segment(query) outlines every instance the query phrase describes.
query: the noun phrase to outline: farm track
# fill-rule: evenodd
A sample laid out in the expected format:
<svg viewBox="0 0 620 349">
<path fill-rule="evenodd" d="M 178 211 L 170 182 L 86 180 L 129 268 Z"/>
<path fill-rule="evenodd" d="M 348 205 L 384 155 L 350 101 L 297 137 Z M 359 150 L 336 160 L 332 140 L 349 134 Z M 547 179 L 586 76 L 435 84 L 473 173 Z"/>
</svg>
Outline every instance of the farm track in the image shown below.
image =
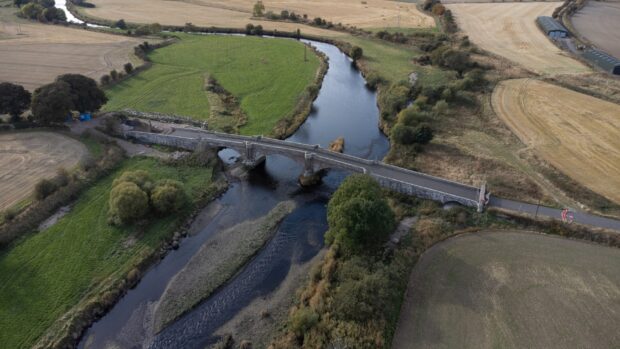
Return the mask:
<svg viewBox="0 0 620 349">
<path fill-rule="evenodd" d="M 530 3 L 502 3 L 452 4 L 447 7 L 453 11 L 459 26 L 469 37 L 476 44 L 481 48 L 510 60 L 536 73 L 547 75 L 585 73 L 591 71 L 588 67 L 566 55 L 549 40 L 536 25 L 535 21 L 538 16 L 549 15 L 562 3 L 556 2 L 532 2 Z"/>
<path fill-rule="evenodd" d="M 8 133 L 0 135 L 0 185 L 0 211 L 7 209 L 30 196 L 35 184 L 43 178 L 52 178 L 56 173 L 56 169 L 62 167 L 69 169 L 77 164 L 81 158 L 87 154 L 87 148 L 80 142 L 56 133 L 44 132 L 23 132 L 21 133 Z"/>
<path fill-rule="evenodd" d="M 498 115 L 525 144 L 530 147 L 545 160 L 577 182 L 617 203 L 620 203 L 620 118 L 620 106 L 606 101 L 533 79 L 518 79 L 500 82 L 493 93 L 492 104 Z"/>
</svg>

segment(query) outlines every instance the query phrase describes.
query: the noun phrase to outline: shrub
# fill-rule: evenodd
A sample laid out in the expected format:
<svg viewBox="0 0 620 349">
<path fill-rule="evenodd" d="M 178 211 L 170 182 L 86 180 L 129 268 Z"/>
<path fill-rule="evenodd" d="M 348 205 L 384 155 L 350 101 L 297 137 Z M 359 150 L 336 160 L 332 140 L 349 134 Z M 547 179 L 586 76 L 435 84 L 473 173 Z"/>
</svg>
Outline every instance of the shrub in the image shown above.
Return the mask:
<svg viewBox="0 0 620 349">
<path fill-rule="evenodd" d="M 118 28 L 124 30 L 128 29 L 127 28 L 126 21 L 125 23 L 124 19 L 120 19 L 115 23 L 113 27 Z"/>
<path fill-rule="evenodd" d="M 110 75 L 106 74 L 100 78 L 100 83 L 102 86 L 106 86 L 106 85 L 110 84 L 111 80 L 111 79 Z"/>
<path fill-rule="evenodd" d="M 124 65 L 124 69 L 127 74 L 131 74 L 133 72 L 134 68 L 132 64 L 131 63 L 127 63 Z"/>
<path fill-rule="evenodd" d="M 41 179 L 35 186 L 34 192 L 35 198 L 36 200 L 41 201 L 43 200 L 55 192 L 58 188 L 58 186 L 52 181 L 48 179 Z"/>
<path fill-rule="evenodd" d="M 410 107 L 405 109 L 398 114 L 398 123 L 408 126 L 414 126 L 422 122 L 428 121 L 429 117 L 428 113 L 420 111 L 418 107 Z"/>
<path fill-rule="evenodd" d="M 56 176 L 54 179 L 54 181 L 58 187 L 63 187 L 68 185 L 71 180 L 71 177 L 68 171 L 64 168 L 58 168 Z"/>
<path fill-rule="evenodd" d="M 434 134 L 432 128 L 426 124 L 422 124 L 415 127 L 413 134 L 414 143 L 421 144 L 427 144 L 434 138 Z"/>
<path fill-rule="evenodd" d="M 333 302 L 336 316 L 344 320 L 357 321 L 366 321 L 385 311 L 385 299 L 386 287 L 389 283 L 387 276 L 381 272 L 370 273 L 366 270 L 364 274 L 360 275 L 361 279 L 351 278 L 345 279 L 340 285 L 335 293 Z"/>
<path fill-rule="evenodd" d="M 391 139 L 398 144 L 407 145 L 413 144 L 415 139 L 414 136 L 414 130 L 412 127 L 400 124 L 396 124 L 398 125 L 394 126 L 391 132 Z"/>
<path fill-rule="evenodd" d="M 119 75 L 117 71 L 116 70 L 112 70 L 109 75 L 112 81 L 116 81 L 119 77 Z"/>
<path fill-rule="evenodd" d="M 409 98 L 410 88 L 404 83 L 392 84 L 389 89 L 380 94 L 379 103 L 382 107 L 381 109 L 386 113 L 390 115 L 394 115 L 406 106 L 408 102 Z"/>
<path fill-rule="evenodd" d="M 157 183 L 151 194 L 151 201 L 155 210 L 161 213 L 170 213 L 179 211 L 184 205 L 186 201 L 186 197 L 183 186 L 180 182 L 171 180 L 165 180 Z"/>
<path fill-rule="evenodd" d="M 366 79 L 367 85 L 371 88 L 376 88 L 380 85 L 384 83 L 385 83 L 385 79 L 382 78 L 379 74 L 375 72 L 370 72 L 372 73 L 367 74 Z"/>
<path fill-rule="evenodd" d="M 118 225 L 131 223 L 143 217 L 148 212 L 149 206 L 149 200 L 147 194 L 134 183 L 130 182 L 122 182 L 114 187 L 110 193 L 109 204 L 109 219 L 112 224 Z"/>
<path fill-rule="evenodd" d="M 449 107 L 448 103 L 444 100 L 441 100 L 437 102 L 433 108 L 433 112 L 437 115 L 442 115 L 446 114 L 449 109 Z"/>
<path fill-rule="evenodd" d="M 143 191 L 148 194 L 152 190 L 154 185 L 149 173 L 143 170 L 137 170 L 135 171 L 127 171 L 113 181 L 112 188 L 114 188 L 126 182 L 134 183 Z"/>
<path fill-rule="evenodd" d="M 354 62 L 362 58 L 363 56 L 363 50 L 361 47 L 357 46 L 353 46 L 350 51 L 350 55 Z"/>
<path fill-rule="evenodd" d="M 441 16 L 444 14 L 446 9 L 445 6 L 439 3 L 438 3 L 432 6 L 432 12 L 434 15 Z"/>
<path fill-rule="evenodd" d="M 290 322 L 291 330 L 299 337 L 303 337 L 303 334 L 313 327 L 317 324 L 319 319 L 319 315 L 311 309 L 307 308 L 303 308 L 296 311 L 292 316 Z"/>
<path fill-rule="evenodd" d="M 471 92 L 465 91 L 458 91 L 455 96 L 455 100 L 462 104 L 470 106 L 476 106 L 478 102 L 475 94 Z"/>
<path fill-rule="evenodd" d="M 254 25 L 250 23 L 246 25 L 245 30 L 246 35 L 251 35 L 253 33 L 254 29 Z"/>
</svg>

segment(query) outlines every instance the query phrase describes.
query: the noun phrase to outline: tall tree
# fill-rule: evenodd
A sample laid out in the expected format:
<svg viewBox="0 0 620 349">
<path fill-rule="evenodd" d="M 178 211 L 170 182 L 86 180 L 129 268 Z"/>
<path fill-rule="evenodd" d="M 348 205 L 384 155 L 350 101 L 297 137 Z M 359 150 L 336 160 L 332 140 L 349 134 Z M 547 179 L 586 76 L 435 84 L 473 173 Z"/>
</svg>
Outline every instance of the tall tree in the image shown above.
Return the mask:
<svg viewBox="0 0 620 349">
<path fill-rule="evenodd" d="M 70 93 L 72 97 L 73 107 L 81 113 L 88 112 L 93 112 L 99 110 L 103 104 L 107 103 L 107 98 L 104 93 L 97 85 L 96 81 L 88 77 L 77 74 L 66 74 L 60 76 L 55 80 L 58 82 L 64 82 L 68 84 L 70 88 Z"/>
<path fill-rule="evenodd" d="M 57 81 L 53 83 L 45 85 L 35 90 L 32 102 L 32 110 L 35 120 L 44 124 L 57 123 L 63 122 L 66 119 L 73 107 L 73 98 L 71 92 L 71 88 L 69 84 L 63 81 Z"/>
<path fill-rule="evenodd" d="M 31 99 L 31 93 L 19 85 L 6 82 L 4 83 L 0 83 L 0 114 L 8 114 L 17 119 L 22 113 L 30 107 Z"/>
</svg>

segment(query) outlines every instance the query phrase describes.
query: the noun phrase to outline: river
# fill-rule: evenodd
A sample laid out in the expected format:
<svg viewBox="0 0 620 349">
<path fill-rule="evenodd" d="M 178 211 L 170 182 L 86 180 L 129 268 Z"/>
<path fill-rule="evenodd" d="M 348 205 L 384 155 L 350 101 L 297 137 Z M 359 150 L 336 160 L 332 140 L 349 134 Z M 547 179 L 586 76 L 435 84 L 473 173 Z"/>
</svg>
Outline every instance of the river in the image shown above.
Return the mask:
<svg viewBox="0 0 620 349">
<path fill-rule="evenodd" d="M 127 293 L 107 314 L 88 329 L 79 345 L 80 348 L 202 348 L 216 339 L 212 336 L 215 331 L 256 298 L 266 295 L 278 288 L 293 266 L 310 260 L 324 247 L 323 234 L 327 230 L 326 205 L 330 196 L 347 174 L 339 171 L 331 171 L 325 176 L 321 185 L 313 190 L 302 190 L 296 180 L 303 170 L 299 164 L 284 157 L 269 156 L 264 166 L 251 172 L 248 180 L 233 182 L 227 192 L 208 206 L 199 216 L 190 229 L 190 236 L 182 241 L 178 250 L 172 251 L 146 273 L 138 285 Z M 169 282 L 187 263 L 206 241 L 215 234 L 246 220 L 255 219 L 269 212 L 278 202 L 292 199 L 298 203 L 298 208 L 283 221 L 273 239 L 242 270 L 238 275 L 204 302 L 156 335 L 149 329 L 151 308 L 160 298 Z M 318 97 L 307 120 L 288 140 L 326 147 L 339 136 L 345 139 L 345 153 L 369 159 L 382 159 L 389 149 L 388 139 L 379 131 L 379 111 L 376 104 L 376 93 L 367 88 L 364 79 L 348 57 L 333 45 L 307 41 L 329 57 L 329 68 Z M 219 154 L 226 161 L 231 154 L 225 151 Z"/>
</svg>

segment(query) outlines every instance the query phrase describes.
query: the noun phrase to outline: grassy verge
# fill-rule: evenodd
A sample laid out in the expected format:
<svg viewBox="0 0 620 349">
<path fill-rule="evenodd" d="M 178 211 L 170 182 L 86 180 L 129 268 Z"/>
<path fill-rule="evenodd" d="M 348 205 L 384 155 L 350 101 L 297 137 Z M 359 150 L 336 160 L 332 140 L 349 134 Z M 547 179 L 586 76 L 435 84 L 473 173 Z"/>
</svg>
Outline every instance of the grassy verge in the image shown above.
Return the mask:
<svg viewBox="0 0 620 349">
<path fill-rule="evenodd" d="M 220 233 L 201 248 L 179 274 L 175 276 L 162 296 L 154 313 L 154 328 L 157 333 L 173 321 L 208 297 L 237 273 L 266 243 L 273 236 L 279 223 L 289 214 L 293 211 L 296 205 L 293 201 L 287 201 L 279 204 L 265 216 L 253 221 L 243 223 Z"/>
<path fill-rule="evenodd" d="M 71 212 L 50 228 L 22 241 L 0 255 L 0 342 L 8 348 L 21 348 L 32 347 L 38 340 L 41 347 L 59 345 L 61 337 L 73 335 L 70 331 L 80 330 L 75 321 L 94 299 L 98 302 L 99 310 L 115 300 L 109 292 L 111 285 L 118 287 L 125 285 L 128 273 L 157 251 L 163 241 L 167 239 L 211 186 L 213 169 L 168 166 L 153 159 L 127 159 L 118 171 L 97 183 L 81 195 Z M 108 197 L 112 181 L 123 171 L 142 169 L 150 172 L 154 179 L 173 178 L 182 181 L 192 202 L 181 214 L 160 219 L 153 219 L 144 226 L 114 227 L 107 224 L 107 213 Z"/>
<path fill-rule="evenodd" d="M 321 60 L 309 50 L 308 60 L 304 61 L 304 47 L 301 43 L 290 40 L 275 40 L 253 37 L 244 37 L 209 35 L 195 35 L 179 34 L 181 41 L 174 45 L 156 50 L 148 56 L 154 64 L 150 69 L 111 88 L 107 92 L 110 100 L 104 110 L 117 110 L 128 108 L 145 111 L 184 115 L 199 119 L 208 120 L 210 116 L 210 106 L 205 89 L 205 76 L 209 75 L 216 79 L 220 85 L 238 99 L 241 108 L 247 116 L 247 123 L 239 131 L 244 134 L 269 134 L 279 120 L 286 116 L 295 106 L 307 87 L 314 82 Z"/>
</svg>

